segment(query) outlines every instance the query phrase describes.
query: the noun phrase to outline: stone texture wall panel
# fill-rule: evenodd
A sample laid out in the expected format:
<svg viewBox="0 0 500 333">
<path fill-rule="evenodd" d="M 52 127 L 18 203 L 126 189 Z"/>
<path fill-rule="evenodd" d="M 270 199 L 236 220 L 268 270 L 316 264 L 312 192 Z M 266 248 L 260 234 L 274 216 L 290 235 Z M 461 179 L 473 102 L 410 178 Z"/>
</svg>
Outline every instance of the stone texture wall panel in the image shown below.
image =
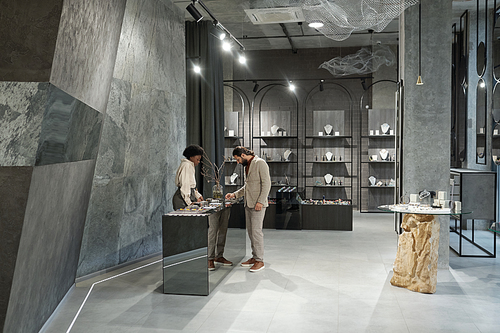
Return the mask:
<svg viewBox="0 0 500 333">
<path fill-rule="evenodd" d="M 50 82 L 100 112 L 104 112 L 106 108 L 119 40 L 126 0 L 110 0 L 106 1 L 94 0 L 83 1 L 75 0 L 68 0 L 64 2 L 51 75 Z"/>
</svg>

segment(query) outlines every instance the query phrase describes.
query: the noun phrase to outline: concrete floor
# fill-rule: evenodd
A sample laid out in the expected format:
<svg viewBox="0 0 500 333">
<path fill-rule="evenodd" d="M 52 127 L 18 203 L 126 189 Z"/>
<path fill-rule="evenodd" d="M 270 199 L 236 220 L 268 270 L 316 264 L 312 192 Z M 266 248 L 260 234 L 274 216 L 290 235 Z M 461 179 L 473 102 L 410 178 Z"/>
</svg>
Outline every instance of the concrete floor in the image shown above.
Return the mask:
<svg viewBox="0 0 500 333">
<path fill-rule="evenodd" d="M 266 251 L 265 256 L 266 270 L 251 274 L 246 268 L 236 267 L 209 296 L 179 296 L 163 294 L 160 256 L 79 283 L 71 290 L 41 332 L 95 332 L 195 332 L 200 333 L 245 332 L 291 333 L 298 332 L 423 332 L 500 332 L 500 260 L 489 258 L 463 258 L 450 251 L 450 269 L 439 271 L 436 294 L 422 294 L 389 285 L 398 242 L 391 214 L 366 214 L 354 213 L 354 231 L 305 231 L 265 230 Z M 89 290 L 93 283 L 148 263 L 151 265 L 110 280 L 95 284 L 90 294 Z M 87 300 L 76 318 L 77 313 L 87 295 Z"/>
</svg>

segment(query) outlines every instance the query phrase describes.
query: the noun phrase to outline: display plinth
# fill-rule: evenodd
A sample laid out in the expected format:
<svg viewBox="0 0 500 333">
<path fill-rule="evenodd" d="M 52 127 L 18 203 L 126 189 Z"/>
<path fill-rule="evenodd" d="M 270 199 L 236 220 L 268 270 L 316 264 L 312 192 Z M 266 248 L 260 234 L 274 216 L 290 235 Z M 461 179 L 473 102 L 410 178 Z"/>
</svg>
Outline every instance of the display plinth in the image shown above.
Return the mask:
<svg viewBox="0 0 500 333">
<path fill-rule="evenodd" d="M 224 266 L 216 264 L 216 270 L 209 271 L 207 265 L 208 261 L 209 229 L 216 225 L 218 220 L 232 208 L 227 206 L 212 212 L 188 215 L 172 212 L 162 216 L 163 256 L 163 290 L 165 294 L 188 295 L 208 295 L 225 277 L 235 266 Z M 246 251 L 246 230 L 239 228 L 229 228 L 227 233 L 224 251 L 224 257 L 236 263 L 244 258 Z"/>
<path fill-rule="evenodd" d="M 433 215 L 415 214 L 406 214 L 403 219 L 402 226 L 403 232 L 399 237 L 398 248 L 396 258 L 394 264 L 394 274 L 390 281 L 392 285 L 406 288 L 413 291 L 424 293 L 432 293 L 436 292 L 439 239 L 440 225 Z"/>
</svg>

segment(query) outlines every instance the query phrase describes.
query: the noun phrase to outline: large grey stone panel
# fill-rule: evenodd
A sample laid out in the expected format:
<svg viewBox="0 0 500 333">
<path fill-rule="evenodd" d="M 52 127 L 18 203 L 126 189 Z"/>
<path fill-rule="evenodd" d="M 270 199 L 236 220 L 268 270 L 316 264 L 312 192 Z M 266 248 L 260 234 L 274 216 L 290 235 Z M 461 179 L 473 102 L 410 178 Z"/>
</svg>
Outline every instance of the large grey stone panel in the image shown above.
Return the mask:
<svg viewBox="0 0 500 333">
<path fill-rule="evenodd" d="M 41 130 L 39 144 L 36 156 L 36 165 L 44 165 L 58 163 L 71 162 L 83 160 L 96 159 L 97 155 L 99 140 L 103 117 L 101 113 L 95 110 L 56 87 L 52 85 L 49 88 L 49 96 L 44 114 Z"/>
<path fill-rule="evenodd" d="M 0 13 L 0 81 L 37 82 L 48 82 L 51 71 L 62 8 L 64 0 L 47 0 L 41 1 L 17 0 L 15 1 L 2 1 Z"/>
<path fill-rule="evenodd" d="M 1 265 L 0 276 L 0 330 L 2 333 L 6 315 L 15 268 L 27 202 L 33 167 L 0 167 L 0 261 Z"/>
<path fill-rule="evenodd" d="M 50 82 L 100 112 L 104 112 L 108 97 L 112 75 L 114 68 L 126 0 L 110 0 L 106 1 L 94 0 L 85 1 L 73 0 L 64 1 L 51 75 Z"/>
<path fill-rule="evenodd" d="M 43 117 L 49 95 L 49 83 L 0 82 L 0 166 L 34 166 Z"/>
<path fill-rule="evenodd" d="M 184 13 L 170 1 L 160 1 L 128 0 L 123 23 L 123 29 L 118 51 L 114 77 L 130 82 L 148 86 L 155 89 L 173 92 L 179 94 L 185 94 L 185 70 Z"/>
<path fill-rule="evenodd" d="M 81 276 L 156 252 L 161 251 L 161 216 L 172 209 L 171 200 L 175 191 L 174 178 L 185 144 L 185 96 L 154 89 L 120 80 L 114 79 L 104 123 L 92 192 L 78 272 Z"/>
<path fill-rule="evenodd" d="M 93 160 L 59 164 L 38 167 L 34 167 L 26 209 L 7 314 L 4 332 L 38 332 L 75 281 L 77 265 L 95 164 Z"/>
</svg>

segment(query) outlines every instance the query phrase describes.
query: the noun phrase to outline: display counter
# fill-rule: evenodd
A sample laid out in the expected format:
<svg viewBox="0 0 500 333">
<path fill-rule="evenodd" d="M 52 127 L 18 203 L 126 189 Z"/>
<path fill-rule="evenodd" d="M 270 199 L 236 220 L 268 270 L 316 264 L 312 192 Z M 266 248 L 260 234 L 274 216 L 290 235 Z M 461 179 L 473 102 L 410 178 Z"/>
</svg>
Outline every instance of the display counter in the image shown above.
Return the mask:
<svg viewBox="0 0 500 333">
<path fill-rule="evenodd" d="M 237 264 L 242 260 L 246 252 L 246 230 L 239 228 L 228 228 L 224 257 L 233 262 L 233 266 L 216 265 L 216 270 L 210 272 L 207 267 L 208 259 L 208 229 L 211 219 L 218 219 L 229 210 L 232 210 L 232 206 L 224 207 L 222 206 L 216 209 L 195 211 L 175 211 L 162 216 L 163 254 L 163 289 L 165 294 L 198 295 L 208 295 Z"/>
</svg>

